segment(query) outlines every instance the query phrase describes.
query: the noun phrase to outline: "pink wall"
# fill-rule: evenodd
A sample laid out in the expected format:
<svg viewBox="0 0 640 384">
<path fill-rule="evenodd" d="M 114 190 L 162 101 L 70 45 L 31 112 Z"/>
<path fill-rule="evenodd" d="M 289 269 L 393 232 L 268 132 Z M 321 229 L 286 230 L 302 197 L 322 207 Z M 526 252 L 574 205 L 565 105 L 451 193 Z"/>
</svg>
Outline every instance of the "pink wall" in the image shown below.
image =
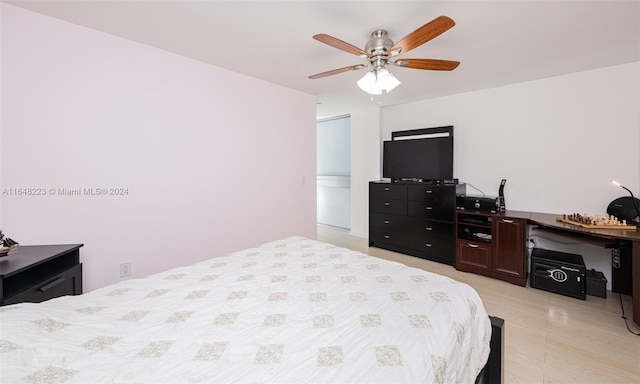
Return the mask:
<svg viewBox="0 0 640 384">
<path fill-rule="evenodd" d="M 132 262 L 133 277 L 140 277 L 178 265 L 183 265 L 290 235 L 316 236 L 315 178 L 315 97 L 93 30 L 2 3 L 2 45 L 1 188 L 7 192 L 6 188 L 46 188 L 45 196 L 19 196 L 9 193 L 2 194 L 0 221 L 5 232 L 24 244 L 85 243 L 80 253 L 84 264 L 84 289 L 88 291 L 120 280 L 119 263 Z M 127 196 L 60 195 L 58 188 L 112 188 L 128 188 Z"/>
</svg>

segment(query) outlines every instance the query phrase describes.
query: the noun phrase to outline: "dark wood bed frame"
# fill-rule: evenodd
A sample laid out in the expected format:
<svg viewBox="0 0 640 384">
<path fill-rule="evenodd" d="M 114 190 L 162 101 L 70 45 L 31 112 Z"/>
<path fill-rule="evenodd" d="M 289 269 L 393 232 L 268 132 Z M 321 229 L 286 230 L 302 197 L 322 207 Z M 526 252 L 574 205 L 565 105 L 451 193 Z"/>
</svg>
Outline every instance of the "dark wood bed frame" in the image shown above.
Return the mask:
<svg viewBox="0 0 640 384">
<path fill-rule="evenodd" d="M 492 316 L 489 316 L 491 323 L 492 333 L 490 341 L 490 354 L 487 363 L 476 379 L 476 384 L 502 384 L 504 376 L 503 372 L 504 352 L 503 354 L 504 342 L 504 320 L 500 318 Z"/>
</svg>

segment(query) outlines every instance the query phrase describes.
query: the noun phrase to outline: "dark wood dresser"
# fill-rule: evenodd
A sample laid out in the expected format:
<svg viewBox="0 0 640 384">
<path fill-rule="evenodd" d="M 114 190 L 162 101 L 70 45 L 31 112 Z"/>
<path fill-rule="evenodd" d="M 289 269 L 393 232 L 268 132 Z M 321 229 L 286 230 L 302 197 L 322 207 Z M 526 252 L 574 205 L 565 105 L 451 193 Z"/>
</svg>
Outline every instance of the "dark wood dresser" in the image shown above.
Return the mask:
<svg viewBox="0 0 640 384">
<path fill-rule="evenodd" d="M 71 244 L 67 245 L 47 245 L 21 246 L 4 257 L 0 257 L 0 306 L 24 302 L 41 302 L 49 299 L 66 295 L 77 295 L 82 293 L 82 266 L 79 255 L 79 249 L 84 244 Z"/>
<path fill-rule="evenodd" d="M 369 246 L 381 248 L 451 265 L 455 265 L 455 213 L 456 195 L 464 192 L 465 184 L 442 184 L 427 182 L 422 183 L 375 181 L 369 183 Z"/>
</svg>

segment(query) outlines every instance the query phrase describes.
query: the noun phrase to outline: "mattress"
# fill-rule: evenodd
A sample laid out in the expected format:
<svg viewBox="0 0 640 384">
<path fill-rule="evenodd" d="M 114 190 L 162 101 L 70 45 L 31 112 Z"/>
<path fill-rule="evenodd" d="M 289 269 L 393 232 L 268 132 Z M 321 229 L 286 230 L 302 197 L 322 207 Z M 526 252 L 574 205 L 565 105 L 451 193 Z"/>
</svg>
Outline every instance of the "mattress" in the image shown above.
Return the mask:
<svg viewBox="0 0 640 384">
<path fill-rule="evenodd" d="M 77 296 L 67 296 L 40 303 L 21 303 L 0 308 L 0 383 L 411 383 L 472 383 L 488 359 L 491 330 L 489 318 L 478 295 L 471 287 L 450 278 L 302 237 L 290 237 L 260 246 L 138 279 L 131 279 Z"/>
</svg>

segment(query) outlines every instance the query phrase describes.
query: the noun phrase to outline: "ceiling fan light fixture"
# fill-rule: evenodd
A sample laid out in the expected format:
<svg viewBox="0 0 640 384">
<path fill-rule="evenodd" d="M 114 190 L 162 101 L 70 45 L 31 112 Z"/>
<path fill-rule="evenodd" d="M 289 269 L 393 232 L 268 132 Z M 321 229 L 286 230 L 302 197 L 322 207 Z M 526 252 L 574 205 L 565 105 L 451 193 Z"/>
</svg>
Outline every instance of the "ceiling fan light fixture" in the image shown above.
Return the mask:
<svg viewBox="0 0 640 384">
<path fill-rule="evenodd" d="M 389 92 L 402 83 L 399 80 L 385 68 L 381 68 L 376 71 L 367 72 L 357 83 L 360 89 L 372 95 L 379 95 L 385 92 Z"/>
<path fill-rule="evenodd" d="M 378 86 L 382 91 L 389 92 L 402 83 L 392 74 L 387 70 L 383 68 L 378 71 L 377 76 L 377 82 Z"/>
<path fill-rule="evenodd" d="M 358 87 L 362 90 L 372 95 L 381 95 L 382 91 L 377 83 L 376 75 L 372 72 L 367 72 L 357 83 Z"/>
</svg>

